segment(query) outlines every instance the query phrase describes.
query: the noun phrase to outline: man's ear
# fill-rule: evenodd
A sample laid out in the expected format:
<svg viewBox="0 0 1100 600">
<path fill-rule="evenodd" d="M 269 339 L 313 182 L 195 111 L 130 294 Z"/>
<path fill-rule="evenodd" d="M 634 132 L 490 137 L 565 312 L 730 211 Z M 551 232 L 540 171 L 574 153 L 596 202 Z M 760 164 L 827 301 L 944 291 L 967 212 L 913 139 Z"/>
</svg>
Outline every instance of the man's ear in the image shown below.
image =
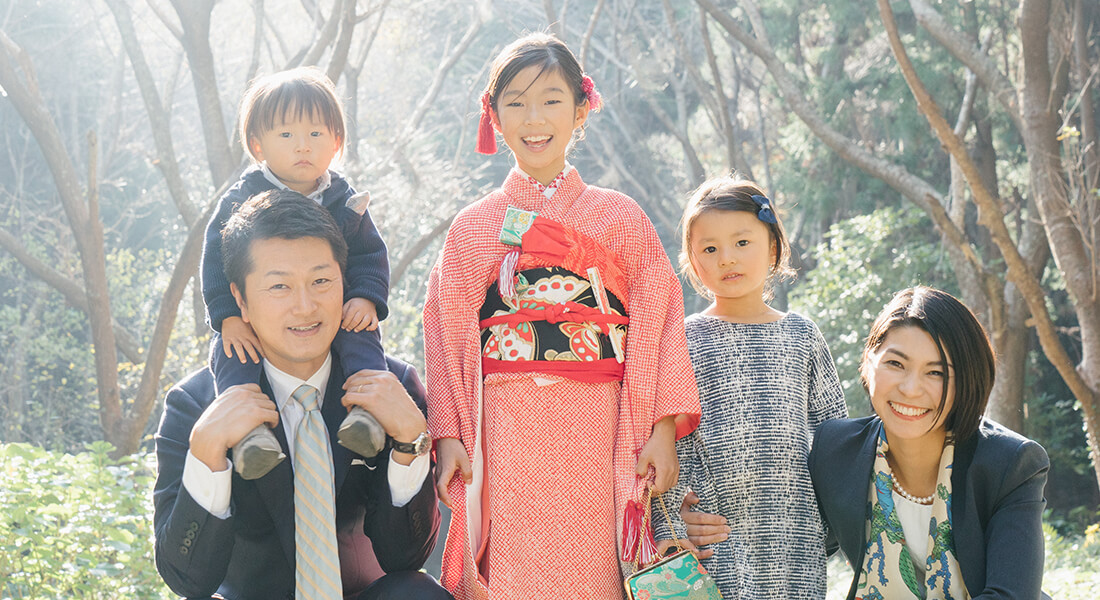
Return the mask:
<svg viewBox="0 0 1100 600">
<path fill-rule="evenodd" d="M 249 323 L 249 321 L 246 302 L 243 294 L 236 284 L 231 282 L 230 285 L 230 290 L 241 312 L 242 320 L 247 323 Z"/>
</svg>

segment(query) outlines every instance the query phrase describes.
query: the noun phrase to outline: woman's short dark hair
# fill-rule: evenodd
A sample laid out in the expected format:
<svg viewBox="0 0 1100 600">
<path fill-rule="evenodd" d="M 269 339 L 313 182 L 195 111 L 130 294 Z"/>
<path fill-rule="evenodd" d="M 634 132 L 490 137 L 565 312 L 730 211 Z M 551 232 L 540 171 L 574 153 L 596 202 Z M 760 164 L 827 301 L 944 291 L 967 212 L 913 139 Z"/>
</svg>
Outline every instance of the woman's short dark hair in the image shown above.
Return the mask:
<svg viewBox="0 0 1100 600">
<path fill-rule="evenodd" d="M 328 242 L 343 274 L 347 258 L 347 244 L 333 216 L 324 208 L 295 191 L 276 189 L 254 195 L 241 205 L 229 218 L 222 230 L 222 247 L 223 267 L 227 280 L 236 286 L 243 298 L 245 293 L 245 279 L 254 267 L 251 254 L 251 244 L 254 240 L 277 239 L 292 240 L 309 237 L 319 238 Z"/>
<path fill-rule="evenodd" d="M 899 291 L 876 318 L 866 341 L 861 363 L 861 378 L 864 389 L 868 389 L 866 369 L 870 355 L 878 350 L 890 331 L 899 327 L 917 327 L 928 333 L 936 345 L 944 365 L 951 364 L 953 374 L 944 379 L 941 400 L 936 412 L 937 422 L 944 409 L 949 385 L 954 385 L 954 406 L 944 421 L 947 430 L 953 432 L 956 441 L 964 441 L 976 432 L 986 408 L 995 378 L 995 356 L 986 332 L 973 313 L 963 303 L 947 292 L 924 286 L 918 286 Z"/>
</svg>

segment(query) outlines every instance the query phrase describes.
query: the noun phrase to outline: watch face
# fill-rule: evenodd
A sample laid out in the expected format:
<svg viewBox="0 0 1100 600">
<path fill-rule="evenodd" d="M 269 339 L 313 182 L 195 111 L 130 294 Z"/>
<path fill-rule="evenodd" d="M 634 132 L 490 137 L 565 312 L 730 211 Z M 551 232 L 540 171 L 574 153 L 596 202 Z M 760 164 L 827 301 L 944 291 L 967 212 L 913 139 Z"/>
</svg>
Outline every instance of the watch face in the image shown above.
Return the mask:
<svg viewBox="0 0 1100 600">
<path fill-rule="evenodd" d="M 413 443 L 416 455 L 421 455 L 425 454 L 430 450 L 431 444 L 431 437 L 427 432 L 423 432 Z"/>
<path fill-rule="evenodd" d="M 396 450 L 407 454 L 422 455 L 427 454 L 431 447 L 431 436 L 426 432 L 422 432 L 413 442 L 409 443 L 398 442 L 394 440 L 393 445 Z"/>
</svg>

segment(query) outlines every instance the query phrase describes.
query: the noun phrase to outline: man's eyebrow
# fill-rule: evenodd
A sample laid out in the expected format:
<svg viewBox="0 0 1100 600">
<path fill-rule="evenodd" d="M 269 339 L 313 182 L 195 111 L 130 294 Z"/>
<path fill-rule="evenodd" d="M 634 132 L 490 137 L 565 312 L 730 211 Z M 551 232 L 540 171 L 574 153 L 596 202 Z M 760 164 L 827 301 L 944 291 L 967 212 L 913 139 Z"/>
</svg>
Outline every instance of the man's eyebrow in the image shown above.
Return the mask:
<svg viewBox="0 0 1100 600">
<path fill-rule="evenodd" d="M 321 263 L 323 264 L 316 265 L 310 269 L 311 272 L 315 272 L 333 269 L 337 266 L 332 263 Z M 273 268 L 262 275 L 265 276 L 287 276 L 291 274 L 287 271 L 281 270 L 278 268 Z"/>
</svg>

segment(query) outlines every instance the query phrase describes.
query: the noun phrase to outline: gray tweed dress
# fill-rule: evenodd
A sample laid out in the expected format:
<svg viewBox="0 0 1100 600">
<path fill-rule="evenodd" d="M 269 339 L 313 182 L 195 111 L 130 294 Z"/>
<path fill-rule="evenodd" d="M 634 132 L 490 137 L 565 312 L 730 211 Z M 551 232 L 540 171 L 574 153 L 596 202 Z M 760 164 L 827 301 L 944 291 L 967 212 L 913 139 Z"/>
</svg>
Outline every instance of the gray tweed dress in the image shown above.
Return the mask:
<svg viewBox="0 0 1100 600">
<path fill-rule="evenodd" d="M 702 500 L 695 509 L 725 516 L 732 530 L 729 540 L 710 546 L 716 553 L 703 564 L 716 579 L 725 599 L 820 599 L 826 596 L 824 532 L 806 463 L 815 428 L 824 420 L 847 417 L 847 410 L 829 349 L 815 323 L 800 315 L 791 312 L 776 322 L 760 324 L 734 323 L 696 313 L 685 320 L 689 350 L 700 394 L 702 419 L 698 430 L 676 442 L 681 471 L 678 484 L 664 496 L 679 538 L 684 536 L 684 525 L 677 512 L 688 489 L 695 490 Z M 653 514 L 658 540 L 671 536 L 660 505 L 654 504 Z"/>
</svg>

